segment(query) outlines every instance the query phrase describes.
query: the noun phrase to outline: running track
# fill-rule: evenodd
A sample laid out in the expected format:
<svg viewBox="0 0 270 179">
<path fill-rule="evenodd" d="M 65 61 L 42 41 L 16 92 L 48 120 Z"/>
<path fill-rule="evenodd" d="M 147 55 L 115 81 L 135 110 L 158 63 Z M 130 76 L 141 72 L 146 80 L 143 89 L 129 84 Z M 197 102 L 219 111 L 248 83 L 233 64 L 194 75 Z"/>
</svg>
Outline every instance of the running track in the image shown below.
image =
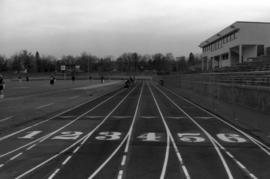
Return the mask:
<svg viewBox="0 0 270 179">
<path fill-rule="evenodd" d="M 150 179 L 160 178 L 207 179 L 270 178 L 270 145 L 264 143 L 237 127 L 231 124 L 182 97 L 167 89 L 147 81 L 145 82 L 138 82 L 130 89 L 123 89 L 119 91 L 110 93 L 71 109 L 50 119 L 31 126 L 25 126 L 25 130 L 16 131 L 0 138 L 0 178 L 39 178 L 46 178 L 51 179 L 55 178 L 74 179 L 98 178 L 135 179 L 141 178 Z"/>
</svg>

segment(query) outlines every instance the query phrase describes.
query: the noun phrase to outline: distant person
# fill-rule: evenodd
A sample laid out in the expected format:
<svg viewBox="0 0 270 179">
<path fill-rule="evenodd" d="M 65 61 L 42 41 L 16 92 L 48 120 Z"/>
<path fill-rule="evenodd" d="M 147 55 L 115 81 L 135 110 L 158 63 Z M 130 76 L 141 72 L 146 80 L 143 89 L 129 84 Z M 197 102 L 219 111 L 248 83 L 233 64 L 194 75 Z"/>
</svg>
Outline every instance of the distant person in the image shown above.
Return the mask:
<svg viewBox="0 0 270 179">
<path fill-rule="evenodd" d="M 5 82 L 3 77 L 1 73 L 0 75 L 0 99 L 3 99 L 4 98 L 4 94 Z"/>
<path fill-rule="evenodd" d="M 124 88 L 129 88 L 130 86 L 130 80 L 129 79 L 125 81 Z"/>
<path fill-rule="evenodd" d="M 164 86 L 164 80 L 160 80 L 160 85 L 163 86 Z"/>
<path fill-rule="evenodd" d="M 20 74 L 18 77 L 19 82 L 21 83 L 22 82 L 22 78 Z"/>
<path fill-rule="evenodd" d="M 50 85 L 54 85 L 55 81 L 55 79 L 54 75 L 51 75 L 50 80 Z"/>
<path fill-rule="evenodd" d="M 92 76 L 90 74 L 89 76 L 89 80 L 92 80 Z"/>
<path fill-rule="evenodd" d="M 71 77 L 73 84 L 75 81 L 75 75 L 71 75 L 73 76 Z"/>
<path fill-rule="evenodd" d="M 26 81 L 29 82 L 29 76 L 27 74 L 26 79 Z"/>
<path fill-rule="evenodd" d="M 101 79 L 101 83 L 104 83 L 104 76 L 102 74 Z"/>
</svg>

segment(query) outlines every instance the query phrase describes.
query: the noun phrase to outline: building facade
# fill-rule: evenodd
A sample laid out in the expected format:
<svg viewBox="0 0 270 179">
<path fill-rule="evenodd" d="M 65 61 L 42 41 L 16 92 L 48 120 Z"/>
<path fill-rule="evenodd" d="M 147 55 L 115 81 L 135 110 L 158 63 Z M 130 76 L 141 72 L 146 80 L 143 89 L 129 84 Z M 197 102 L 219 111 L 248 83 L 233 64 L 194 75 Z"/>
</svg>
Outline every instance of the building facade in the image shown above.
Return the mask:
<svg viewBox="0 0 270 179">
<path fill-rule="evenodd" d="M 270 23 L 264 22 L 248 22 L 238 21 L 204 41 L 198 46 L 202 48 L 202 70 L 210 70 L 223 67 L 232 66 L 245 62 L 250 61 L 259 56 L 265 55 L 267 47 L 270 47 Z"/>
</svg>

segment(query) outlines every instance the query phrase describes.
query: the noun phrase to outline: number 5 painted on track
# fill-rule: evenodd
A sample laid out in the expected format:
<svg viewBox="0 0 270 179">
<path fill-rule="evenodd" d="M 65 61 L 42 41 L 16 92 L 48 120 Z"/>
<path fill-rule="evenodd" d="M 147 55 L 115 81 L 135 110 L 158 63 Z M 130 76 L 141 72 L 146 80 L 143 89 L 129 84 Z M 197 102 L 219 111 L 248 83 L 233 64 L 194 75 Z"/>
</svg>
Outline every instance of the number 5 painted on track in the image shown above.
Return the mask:
<svg viewBox="0 0 270 179">
<path fill-rule="evenodd" d="M 197 143 L 200 142 L 204 142 L 205 140 L 206 139 L 200 136 L 202 134 L 198 133 L 177 133 L 178 136 L 181 141 L 186 142 L 193 142 Z"/>
</svg>

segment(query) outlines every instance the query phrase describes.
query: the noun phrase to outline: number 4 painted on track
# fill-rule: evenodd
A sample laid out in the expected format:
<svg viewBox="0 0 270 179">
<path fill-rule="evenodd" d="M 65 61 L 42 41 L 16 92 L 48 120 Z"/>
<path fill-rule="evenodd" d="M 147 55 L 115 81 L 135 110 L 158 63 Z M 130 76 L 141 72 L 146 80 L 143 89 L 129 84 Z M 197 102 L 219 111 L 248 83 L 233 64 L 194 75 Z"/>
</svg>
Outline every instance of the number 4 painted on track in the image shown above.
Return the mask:
<svg viewBox="0 0 270 179">
<path fill-rule="evenodd" d="M 160 133 L 150 132 L 149 133 L 145 133 L 137 137 L 137 138 L 143 140 L 141 141 L 152 142 L 157 142 L 161 140 L 161 135 Z"/>
</svg>

